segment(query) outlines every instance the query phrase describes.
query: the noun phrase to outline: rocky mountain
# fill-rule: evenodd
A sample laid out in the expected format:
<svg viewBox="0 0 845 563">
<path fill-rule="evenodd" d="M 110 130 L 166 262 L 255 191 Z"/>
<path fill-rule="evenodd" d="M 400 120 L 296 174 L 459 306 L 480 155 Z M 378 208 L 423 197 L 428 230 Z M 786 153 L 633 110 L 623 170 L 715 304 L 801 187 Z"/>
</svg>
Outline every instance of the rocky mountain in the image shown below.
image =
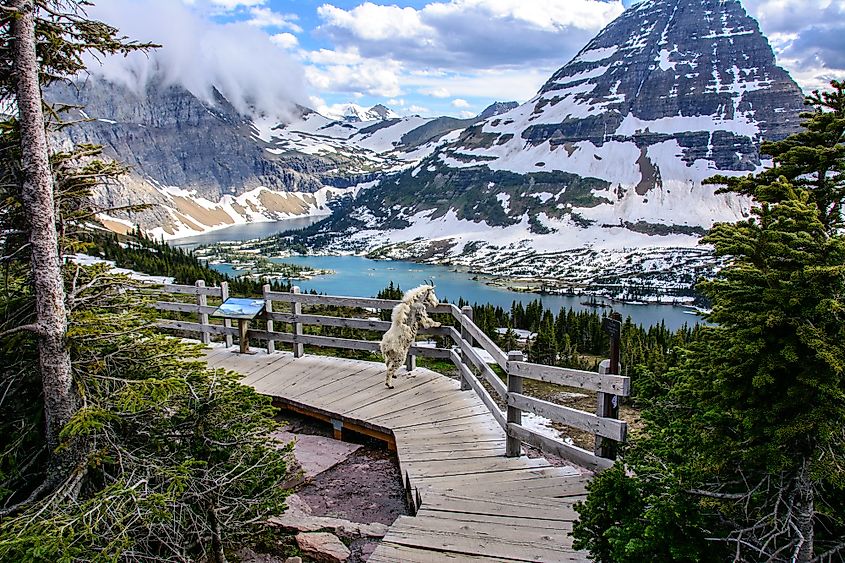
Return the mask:
<svg viewBox="0 0 845 563">
<path fill-rule="evenodd" d="M 517 102 L 513 101 L 507 102 L 499 102 L 497 101 L 487 107 L 479 116 L 482 119 L 486 119 L 509 111 L 519 106 Z"/>
<path fill-rule="evenodd" d="M 605 28 L 551 78 L 530 101 L 471 125 L 416 165 L 361 193 L 347 212 L 337 214 L 312 232 L 336 250 L 367 251 L 381 256 L 426 258 L 466 265 L 482 271 L 518 273 L 547 275 L 559 279 L 581 279 L 585 267 L 592 272 L 623 271 L 626 264 L 643 265 L 630 256 L 670 248 L 680 256 L 696 245 L 698 236 L 716 221 L 734 221 L 746 215 L 750 202 L 732 195 L 714 195 L 714 187 L 701 184 L 708 176 L 745 174 L 764 166 L 757 149 L 763 139 L 778 139 L 798 129 L 803 100 L 799 87 L 776 62 L 770 45 L 738 0 L 647 0 L 632 7 Z M 660 271 L 678 266 L 664 256 L 648 267 Z"/>
<path fill-rule="evenodd" d="M 290 122 L 282 124 L 262 117 L 241 115 L 217 90 L 212 103 L 205 102 L 179 86 L 161 86 L 152 81 L 142 93 L 92 76 L 82 84 L 53 86 L 46 94 L 51 101 L 79 106 L 69 117 L 81 122 L 62 131 L 58 143 L 93 143 L 103 145 L 106 156 L 126 163 L 132 172 L 120 182 L 106 187 L 96 194 L 100 207 L 117 208 L 133 204 L 151 204 L 150 210 L 132 214 L 115 212 L 103 214 L 102 219 L 109 228 L 122 231 L 137 224 L 157 236 L 183 236 L 245 222 L 262 221 L 304 215 L 329 215 L 333 201 L 356 192 L 385 172 L 400 169 L 432 152 L 440 137 L 456 128 L 466 127 L 460 120 L 421 138 L 402 141 L 405 135 L 433 120 L 416 117 L 402 118 L 383 105 L 351 113 L 340 119 L 331 119 L 305 107 L 294 108 Z"/>
</svg>

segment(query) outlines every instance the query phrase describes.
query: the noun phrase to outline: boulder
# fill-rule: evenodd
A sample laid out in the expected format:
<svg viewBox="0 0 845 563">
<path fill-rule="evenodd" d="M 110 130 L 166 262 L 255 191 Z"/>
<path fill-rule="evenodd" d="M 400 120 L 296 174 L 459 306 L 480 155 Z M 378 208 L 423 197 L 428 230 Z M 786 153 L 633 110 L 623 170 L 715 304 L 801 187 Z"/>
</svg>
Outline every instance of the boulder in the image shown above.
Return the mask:
<svg viewBox="0 0 845 563">
<path fill-rule="evenodd" d="M 350 557 L 351 553 L 345 544 L 334 534 L 322 532 L 314 533 L 299 533 L 296 537 L 297 544 L 302 552 L 316 561 L 322 563 L 343 563 Z"/>
<path fill-rule="evenodd" d="M 268 518 L 268 524 L 292 532 L 314 532 L 322 530 L 327 530 L 339 536 L 351 539 L 362 538 L 382 538 L 387 532 L 388 526 L 381 523 L 362 524 L 338 518 L 310 516 L 303 514 L 287 513 L 280 516 Z"/>
</svg>

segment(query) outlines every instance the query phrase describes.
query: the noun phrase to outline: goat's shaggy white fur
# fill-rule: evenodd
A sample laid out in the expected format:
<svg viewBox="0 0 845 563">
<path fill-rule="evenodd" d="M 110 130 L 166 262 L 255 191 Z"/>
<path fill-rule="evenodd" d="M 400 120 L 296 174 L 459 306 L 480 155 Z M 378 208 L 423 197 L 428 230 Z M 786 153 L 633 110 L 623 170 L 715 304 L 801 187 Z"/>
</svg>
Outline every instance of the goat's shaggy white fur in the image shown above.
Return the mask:
<svg viewBox="0 0 845 563">
<path fill-rule="evenodd" d="M 393 308 L 390 329 L 384 334 L 380 344 L 380 348 L 385 360 L 387 371 L 385 383 L 386 387 L 393 388 L 391 383 L 395 373 L 405 362 L 409 349 L 416 339 L 417 330 L 420 325 L 425 328 L 439 327 L 441 324 L 429 318 L 426 309 L 427 305 L 433 307 L 439 304 L 432 285 L 422 285 L 406 292 L 400 303 Z"/>
</svg>

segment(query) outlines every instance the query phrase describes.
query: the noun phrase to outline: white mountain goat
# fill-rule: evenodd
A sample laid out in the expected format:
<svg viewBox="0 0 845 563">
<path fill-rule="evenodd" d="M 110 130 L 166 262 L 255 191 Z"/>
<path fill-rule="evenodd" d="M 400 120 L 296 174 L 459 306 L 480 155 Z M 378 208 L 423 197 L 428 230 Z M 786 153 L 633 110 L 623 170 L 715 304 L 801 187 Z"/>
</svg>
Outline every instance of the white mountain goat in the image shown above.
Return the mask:
<svg viewBox="0 0 845 563">
<path fill-rule="evenodd" d="M 395 306 L 392 311 L 392 324 L 389 330 L 384 334 L 380 344 L 380 348 L 385 360 L 387 371 L 385 383 L 386 387 L 390 389 L 395 388 L 391 383 L 396 371 L 404 364 L 410 347 L 415 341 L 418 327 L 429 328 L 439 327 L 441 325 L 429 317 L 426 310 L 427 306 L 436 307 L 439 303 L 435 294 L 433 285 L 422 285 L 406 292 L 400 303 Z"/>
</svg>

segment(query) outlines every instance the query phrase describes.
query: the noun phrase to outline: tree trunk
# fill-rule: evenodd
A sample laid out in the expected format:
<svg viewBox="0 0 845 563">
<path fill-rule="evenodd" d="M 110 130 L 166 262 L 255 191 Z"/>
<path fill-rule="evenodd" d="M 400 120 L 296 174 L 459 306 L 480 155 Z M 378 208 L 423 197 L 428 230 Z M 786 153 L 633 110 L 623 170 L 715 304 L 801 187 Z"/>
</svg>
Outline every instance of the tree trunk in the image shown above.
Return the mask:
<svg viewBox="0 0 845 563">
<path fill-rule="evenodd" d="M 808 563 L 814 558 L 814 492 L 813 485 L 809 471 L 810 460 L 805 460 L 796 481 L 796 493 L 793 508 L 795 512 L 795 525 L 802 538 L 802 542 L 793 559 L 794 563 Z"/>
<path fill-rule="evenodd" d="M 209 522 L 212 534 L 211 538 L 212 540 L 212 560 L 216 563 L 227 563 L 222 540 L 222 534 L 216 508 L 212 507 L 209 507 Z"/>
<path fill-rule="evenodd" d="M 34 1 L 30 0 L 12 0 L 12 6 L 18 13 L 12 24 L 14 70 L 17 82 L 17 95 L 21 140 L 21 155 L 23 175 L 22 197 L 30 229 L 31 259 L 36 302 L 39 359 L 43 391 L 47 442 L 54 465 L 58 460 L 55 451 L 60 442 L 59 433 L 74 413 L 78 404 L 72 378 L 70 358 L 65 343 L 67 320 L 64 289 L 56 225 L 55 203 L 38 72 L 39 68 L 36 51 Z M 67 459 L 67 454 L 62 454 L 61 459 Z"/>
</svg>

